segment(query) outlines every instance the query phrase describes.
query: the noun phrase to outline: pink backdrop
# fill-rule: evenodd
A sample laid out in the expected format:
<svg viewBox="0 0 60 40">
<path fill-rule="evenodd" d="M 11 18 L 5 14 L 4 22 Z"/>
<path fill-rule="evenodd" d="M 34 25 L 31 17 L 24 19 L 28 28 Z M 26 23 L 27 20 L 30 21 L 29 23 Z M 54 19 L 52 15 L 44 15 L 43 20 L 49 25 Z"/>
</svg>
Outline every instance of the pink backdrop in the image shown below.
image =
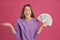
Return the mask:
<svg viewBox="0 0 60 40">
<path fill-rule="evenodd" d="M 41 33 L 41 34 L 38 35 L 36 39 L 37 40 L 60 40 L 60 17 L 59 19 L 60 13 L 60 0 L 0 0 L 0 23 L 3 22 L 9 22 L 13 24 L 14 26 L 16 19 L 18 19 L 19 18 L 21 13 L 22 7 L 26 4 L 30 4 L 32 6 L 34 13 L 36 17 L 40 14 L 45 12 L 50 14 L 53 18 L 53 23 L 51 27 L 44 28 Z M 16 40 L 16 38 L 13 34 L 10 28 L 8 27 L 0 26 L 0 40 Z"/>
</svg>

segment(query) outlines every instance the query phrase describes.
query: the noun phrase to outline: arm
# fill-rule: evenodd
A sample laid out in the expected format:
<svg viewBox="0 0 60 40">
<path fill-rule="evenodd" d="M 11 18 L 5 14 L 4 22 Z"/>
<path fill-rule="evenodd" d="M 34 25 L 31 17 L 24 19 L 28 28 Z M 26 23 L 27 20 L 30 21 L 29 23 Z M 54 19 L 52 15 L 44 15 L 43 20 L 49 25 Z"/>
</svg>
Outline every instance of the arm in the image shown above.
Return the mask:
<svg viewBox="0 0 60 40">
<path fill-rule="evenodd" d="M 43 29 L 43 28 L 47 27 L 47 21 L 45 21 L 41 27 L 39 29 L 37 33 L 40 34 Z"/>
<path fill-rule="evenodd" d="M 5 26 L 9 26 L 12 30 L 12 31 L 15 35 L 16 32 L 12 24 L 8 23 L 1 23 L 1 25 Z"/>
<path fill-rule="evenodd" d="M 39 29 L 37 33 L 40 34 L 44 27 L 43 24 Z"/>
<path fill-rule="evenodd" d="M 10 26 L 12 30 L 12 31 L 15 35 L 16 32 L 14 28 L 12 27 L 14 26 Z"/>
</svg>

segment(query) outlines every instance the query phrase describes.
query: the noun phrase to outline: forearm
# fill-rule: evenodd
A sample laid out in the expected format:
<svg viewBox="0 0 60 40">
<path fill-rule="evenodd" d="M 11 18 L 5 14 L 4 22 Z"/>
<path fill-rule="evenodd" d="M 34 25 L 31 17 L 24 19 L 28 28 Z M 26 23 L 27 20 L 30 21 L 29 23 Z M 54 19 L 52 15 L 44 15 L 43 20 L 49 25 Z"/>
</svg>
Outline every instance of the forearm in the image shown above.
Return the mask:
<svg viewBox="0 0 60 40">
<path fill-rule="evenodd" d="M 1 23 L 1 25 L 10 27 L 12 29 L 13 33 L 16 33 L 15 28 L 14 30 L 13 25 L 7 22 L 5 23 Z"/>
<path fill-rule="evenodd" d="M 44 27 L 43 25 L 39 28 L 38 33 L 39 34 L 40 34 Z"/>
<path fill-rule="evenodd" d="M 15 35 L 16 32 L 13 26 L 11 26 L 12 31 Z"/>
</svg>

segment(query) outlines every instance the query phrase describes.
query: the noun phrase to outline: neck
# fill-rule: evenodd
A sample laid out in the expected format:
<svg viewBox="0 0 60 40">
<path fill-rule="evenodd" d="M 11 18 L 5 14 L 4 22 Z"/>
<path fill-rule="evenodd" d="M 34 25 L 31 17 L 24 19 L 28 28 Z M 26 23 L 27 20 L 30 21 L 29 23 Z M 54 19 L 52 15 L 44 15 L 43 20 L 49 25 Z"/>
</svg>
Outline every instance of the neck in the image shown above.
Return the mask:
<svg viewBox="0 0 60 40">
<path fill-rule="evenodd" d="M 29 21 L 33 18 L 31 17 L 27 18 L 24 19 L 27 21 Z"/>
</svg>

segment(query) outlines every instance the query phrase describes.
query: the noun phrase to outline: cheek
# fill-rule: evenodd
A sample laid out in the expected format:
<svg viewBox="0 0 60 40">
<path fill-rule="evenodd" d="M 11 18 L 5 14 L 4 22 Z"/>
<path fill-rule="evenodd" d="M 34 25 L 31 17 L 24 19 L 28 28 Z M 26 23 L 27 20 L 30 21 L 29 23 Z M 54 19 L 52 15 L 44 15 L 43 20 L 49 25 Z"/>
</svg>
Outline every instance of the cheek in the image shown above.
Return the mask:
<svg viewBox="0 0 60 40">
<path fill-rule="evenodd" d="M 31 16 L 31 11 L 29 13 Z"/>
<path fill-rule="evenodd" d="M 24 15 L 26 15 L 26 11 L 24 11 Z"/>
<path fill-rule="evenodd" d="M 31 11 L 26 12 L 28 11 L 24 11 L 24 15 L 31 15 Z"/>
</svg>

